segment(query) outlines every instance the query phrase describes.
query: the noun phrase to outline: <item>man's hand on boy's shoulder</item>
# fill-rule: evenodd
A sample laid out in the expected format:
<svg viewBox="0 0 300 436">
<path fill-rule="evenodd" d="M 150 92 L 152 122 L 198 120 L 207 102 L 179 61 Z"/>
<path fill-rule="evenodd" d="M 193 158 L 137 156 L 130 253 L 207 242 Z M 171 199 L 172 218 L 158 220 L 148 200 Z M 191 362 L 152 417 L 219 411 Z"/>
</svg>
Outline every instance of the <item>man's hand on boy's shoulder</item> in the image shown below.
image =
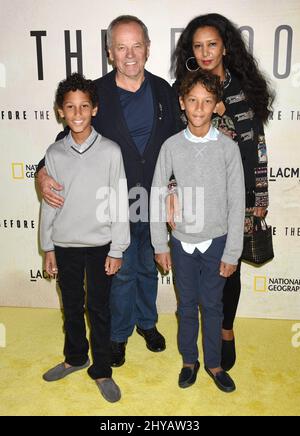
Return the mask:
<svg viewBox="0 0 300 436">
<path fill-rule="evenodd" d="M 107 275 L 113 275 L 117 273 L 120 269 L 122 265 L 122 258 L 113 258 L 109 256 L 107 256 L 105 264 L 105 271 Z"/>
<path fill-rule="evenodd" d="M 220 275 L 225 278 L 229 277 L 236 271 L 237 267 L 237 265 L 234 265 L 226 263 L 222 261 L 221 260 L 220 267 Z"/>
<path fill-rule="evenodd" d="M 164 273 L 166 273 L 170 271 L 172 267 L 171 257 L 169 252 L 165 252 L 167 253 L 163 253 L 155 254 L 155 261 L 160 265 L 163 270 Z"/>
</svg>

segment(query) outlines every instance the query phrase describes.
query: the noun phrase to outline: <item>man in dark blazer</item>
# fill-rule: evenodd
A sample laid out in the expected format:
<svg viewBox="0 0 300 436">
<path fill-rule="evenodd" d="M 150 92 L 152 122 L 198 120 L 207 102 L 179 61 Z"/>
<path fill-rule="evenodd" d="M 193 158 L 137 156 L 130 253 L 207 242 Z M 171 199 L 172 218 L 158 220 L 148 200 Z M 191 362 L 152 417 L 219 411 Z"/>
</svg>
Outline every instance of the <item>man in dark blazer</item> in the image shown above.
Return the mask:
<svg viewBox="0 0 300 436">
<path fill-rule="evenodd" d="M 177 104 L 175 94 L 167 82 L 145 70 L 145 64 L 149 56 L 150 42 L 147 27 L 138 18 L 131 16 L 121 16 L 112 21 L 107 31 L 107 45 L 109 57 L 115 68 L 103 77 L 96 80 L 99 102 L 99 110 L 93 121 L 94 128 L 104 136 L 118 143 L 122 151 L 128 186 L 130 202 L 131 236 L 131 244 L 124 254 L 122 267 L 113 279 L 111 294 L 111 326 L 112 366 L 124 365 L 126 344 L 136 325 L 138 333 L 144 337 L 148 349 L 154 352 L 163 351 L 166 347 L 164 337 L 158 332 L 156 325 L 158 316 L 156 306 L 158 278 L 150 236 L 148 202 L 155 166 L 162 143 L 180 129 L 180 122 L 177 116 Z M 60 185 L 48 176 L 44 168 L 38 172 L 38 180 L 44 199 L 53 207 L 62 207 L 63 198 L 52 190 L 60 190 Z M 39 165 L 39 169 L 44 166 L 42 160 Z"/>
</svg>

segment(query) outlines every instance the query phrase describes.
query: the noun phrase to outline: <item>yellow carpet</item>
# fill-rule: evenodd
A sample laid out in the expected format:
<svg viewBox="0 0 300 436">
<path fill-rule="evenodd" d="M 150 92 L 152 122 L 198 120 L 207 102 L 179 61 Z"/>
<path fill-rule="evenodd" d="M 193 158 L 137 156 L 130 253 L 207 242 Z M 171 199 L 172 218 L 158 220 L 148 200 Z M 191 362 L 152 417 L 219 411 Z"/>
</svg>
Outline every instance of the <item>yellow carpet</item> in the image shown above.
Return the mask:
<svg viewBox="0 0 300 436">
<path fill-rule="evenodd" d="M 112 404 L 106 402 L 100 394 L 94 382 L 90 379 L 85 370 L 73 374 L 59 382 L 45 383 L 42 378 L 42 373 L 61 361 L 63 341 L 61 311 L 52 309 L 0 308 L 0 323 L 6 327 L 6 347 L 0 346 L 0 415 L 83 415 L 109 416 L 139 415 L 154 416 L 245 415 L 300 415 L 300 348 L 293 348 L 291 342 L 293 321 L 271 320 L 237 319 L 236 330 L 238 361 L 231 374 L 237 385 L 237 391 L 231 394 L 225 394 L 218 390 L 204 370 L 201 358 L 201 366 L 196 384 L 184 390 L 177 386 L 178 374 L 181 368 L 181 360 L 176 343 L 176 321 L 174 315 L 161 315 L 159 321 L 159 329 L 166 336 L 167 348 L 166 352 L 155 354 L 147 350 L 143 338 L 134 333 L 127 346 L 126 364 L 122 367 L 114 370 L 114 377 L 122 391 L 122 398 L 120 402 Z"/>
</svg>

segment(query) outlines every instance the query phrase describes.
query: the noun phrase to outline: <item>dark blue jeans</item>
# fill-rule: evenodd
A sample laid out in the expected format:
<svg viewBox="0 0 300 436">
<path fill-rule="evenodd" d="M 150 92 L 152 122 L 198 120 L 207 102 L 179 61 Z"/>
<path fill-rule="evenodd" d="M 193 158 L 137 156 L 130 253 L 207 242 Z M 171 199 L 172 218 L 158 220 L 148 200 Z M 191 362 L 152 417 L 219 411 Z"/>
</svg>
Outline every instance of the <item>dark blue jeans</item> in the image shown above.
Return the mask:
<svg viewBox="0 0 300 436">
<path fill-rule="evenodd" d="M 157 311 L 156 304 L 158 280 L 158 276 L 154 258 L 154 252 L 151 244 L 149 223 L 138 222 L 131 226 L 131 244 L 123 255 L 123 263 L 121 269 L 113 278 L 111 292 L 111 340 L 118 342 L 125 342 L 132 333 L 135 325 L 143 329 L 149 329 L 154 327 L 157 321 Z"/>
<path fill-rule="evenodd" d="M 199 307 L 201 308 L 204 358 L 205 365 L 209 368 L 216 368 L 220 366 L 221 358 L 223 307 L 222 301 L 223 289 L 226 279 L 219 275 L 220 262 L 222 257 L 226 241 L 226 235 L 214 239 L 212 243 L 205 253 L 202 253 L 196 248 L 193 254 L 186 253 L 183 249 L 180 241 L 172 236 L 171 239 L 172 255 L 175 277 L 175 282 L 178 292 L 178 316 L 179 320 L 178 331 L 178 342 L 179 350 L 183 358 L 184 363 L 195 363 L 198 358 L 198 348 L 197 344 L 199 329 Z"/>
</svg>

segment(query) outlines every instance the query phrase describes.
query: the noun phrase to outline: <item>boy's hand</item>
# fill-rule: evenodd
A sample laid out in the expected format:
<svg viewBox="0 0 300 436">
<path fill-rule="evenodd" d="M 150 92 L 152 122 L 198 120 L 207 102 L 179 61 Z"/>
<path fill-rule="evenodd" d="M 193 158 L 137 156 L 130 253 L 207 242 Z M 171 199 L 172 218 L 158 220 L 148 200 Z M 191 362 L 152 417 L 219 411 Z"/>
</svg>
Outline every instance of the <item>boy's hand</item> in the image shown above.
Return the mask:
<svg viewBox="0 0 300 436">
<path fill-rule="evenodd" d="M 221 276 L 226 278 L 231 276 L 236 270 L 237 269 L 237 265 L 233 265 L 231 264 L 225 263 L 221 261 L 220 266 L 220 274 Z"/>
<path fill-rule="evenodd" d="M 160 253 L 155 255 L 155 261 L 160 265 L 164 272 L 165 273 L 166 273 L 170 271 L 172 266 L 171 257 L 169 252 L 165 252 L 167 253 Z"/>
<path fill-rule="evenodd" d="M 166 197 L 167 219 L 167 222 L 173 231 L 176 227 L 175 220 L 175 212 L 174 199 L 175 195 L 173 194 L 171 194 Z"/>
<path fill-rule="evenodd" d="M 122 258 L 114 258 L 107 256 L 105 264 L 105 271 L 107 275 L 113 275 L 117 273 L 120 269 L 122 265 Z"/>
<path fill-rule="evenodd" d="M 169 194 L 166 198 L 167 219 L 167 222 L 173 231 L 174 229 L 175 231 L 176 227 L 175 218 L 179 218 L 179 207 L 178 198 L 176 194 Z"/>
<path fill-rule="evenodd" d="M 45 269 L 51 278 L 54 278 L 58 272 L 55 255 L 55 253 L 54 251 L 50 251 L 45 253 Z"/>
<path fill-rule="evenodd" d="M 40 191 L 44 200 L 51 206 L 57 208 L 62 207 L 64 202 L 64 198 L 53 191 L 53 190 L 57 191 L 61 191 L 64 187 L 58 183 L 51 177 L 47 174 L 45 166 L 38 172 L 37 179 Z"/>
</svg>

